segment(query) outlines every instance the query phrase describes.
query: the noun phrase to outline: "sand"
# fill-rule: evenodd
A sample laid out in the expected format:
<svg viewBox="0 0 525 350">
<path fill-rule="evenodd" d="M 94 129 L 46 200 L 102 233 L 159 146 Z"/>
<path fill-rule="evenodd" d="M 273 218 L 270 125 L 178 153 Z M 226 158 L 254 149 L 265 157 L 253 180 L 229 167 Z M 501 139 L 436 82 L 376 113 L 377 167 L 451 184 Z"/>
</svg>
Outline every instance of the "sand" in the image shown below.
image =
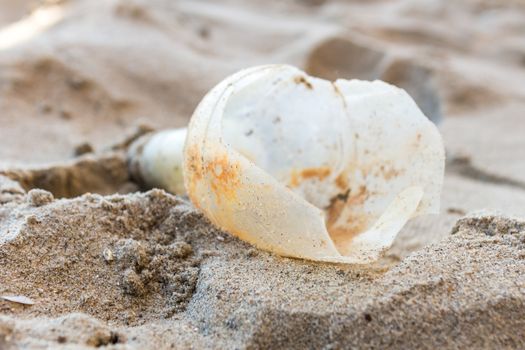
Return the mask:
<svg viewBox="0 0 525 350">
<path fill-rule="evenodd" d="M 459 2 L 423 1 L 288 1 L 269 4 L 262 1 L 72 1 L 0 2 L 0 289 L 0 349 L 79 349 L 101 347 L 118 349 L 285 348 L 339 349 L 346 348 L 525 348 L 525 340 L 525 131 L 525 2 L 465 0 Z M 447 149 L 447 167 L 440 215 L 417 218 L 407 225 L 383 259 L 369 266 L 323 264 L 279 257 L 256 249 L 213 227 L 185 198 L 141 187 L 128 172 L 125 150 L 134 139 L 150 130 L 185 125 L 202 95 L 225 76 L 243 67 L 270 62 L 288 62 L 324 78 L 384 79 L 406 88 L 430 118 L 439 124 Z M 30 306 L 6 300 L 2 296 L 25 296 L 35 303 Z"/>
</svg>

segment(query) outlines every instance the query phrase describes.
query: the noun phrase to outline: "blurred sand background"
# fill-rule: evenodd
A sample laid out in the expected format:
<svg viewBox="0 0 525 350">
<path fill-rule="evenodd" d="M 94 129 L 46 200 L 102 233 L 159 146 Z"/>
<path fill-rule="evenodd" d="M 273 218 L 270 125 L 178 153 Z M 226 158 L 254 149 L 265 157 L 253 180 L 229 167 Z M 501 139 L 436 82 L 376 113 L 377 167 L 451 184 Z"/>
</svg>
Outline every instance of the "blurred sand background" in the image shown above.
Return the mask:
<svg viewBox="0 0 525 350">
<path fill-rule="evenodd" d="M 332 1 L 317 0 L 259 1 L 80 0 L 35 2 L 0 0 L 0 295 L 25 295 L 37 301 L 32 307 L 0 300 L 0 348 L 79 348 L 99 346 L 118 348 L 287 348 L 408 347 L 525 348 L 525 226 L 521 220 L 488 215 L 456 221 L 474 210 L 525 218 L 525 1 L 466 0 Z M 158 191 L 129 195 L 139 188 L 130 180 L 122 153 L 130 137 L 150 129 L 185 126 L 201 97 L 221 79 L 241 68 L 264 63 L 290 63 L 322 78 L 382 79 L 405 88 L 442 132 L 447 150 L 447 167 L 441 215 L 416 219 L 403 230 L 392 249 L 380 263 L 368 268 L 308 263 L 264 254 L 211 227 L 186 201 Z"/>
</svg>

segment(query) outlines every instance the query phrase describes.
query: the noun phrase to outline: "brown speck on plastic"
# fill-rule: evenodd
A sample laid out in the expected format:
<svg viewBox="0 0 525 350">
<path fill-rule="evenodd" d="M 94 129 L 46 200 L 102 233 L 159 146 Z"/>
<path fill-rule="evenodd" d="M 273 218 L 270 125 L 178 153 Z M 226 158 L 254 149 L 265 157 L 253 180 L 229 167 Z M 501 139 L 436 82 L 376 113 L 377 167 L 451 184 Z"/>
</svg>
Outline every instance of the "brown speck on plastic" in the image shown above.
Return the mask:
<svg viewBox="0 0 525 350">
<path fill-rule="evenodd" d="M 304 76 L 300 75 L 294 78 L 294 82 L 297 84 L 304 84 L 308 90 L 313 90 L 313 86 Z"/>
<path fill-rule="evenodd" d="M 391 167 L 383 165 L 382 164 L 379 168 L 379 172 L 382 177 L 386 180 L 390 180 L 394 178 L 399 176 L 402 172 Z"/>
<path fill-rule="evenodd" d="M 197 193 L 196 189 L 197 185 L 203 177 L 203 167 L 201 155 L 200 151 L 197 146 L 193 146 L 186 151 L 186 155 L 188 162 L 188 166 L 191 171 L 191 177 L 188 178 L 188 184 L 187 182 L 188 190 L 188 194 L 193 203 L 196 207 L 200 208 L 200 200 L 193 194 Z"/>
</svg>

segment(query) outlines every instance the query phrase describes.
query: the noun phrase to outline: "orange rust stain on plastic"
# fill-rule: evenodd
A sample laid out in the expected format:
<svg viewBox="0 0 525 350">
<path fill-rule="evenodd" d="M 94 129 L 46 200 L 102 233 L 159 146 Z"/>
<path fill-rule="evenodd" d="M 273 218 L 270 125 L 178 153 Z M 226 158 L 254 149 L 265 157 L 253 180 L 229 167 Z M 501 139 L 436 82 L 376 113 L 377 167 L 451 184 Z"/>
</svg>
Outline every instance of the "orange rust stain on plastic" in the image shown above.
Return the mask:
<svg viewBox="0 0 525 350">
<path fill-rule="evenodd" d="M 339 189 L 344 190 L 348 189 L 349 186 L 348 175 L 346 172 L 342 172 L 335 180 L 335 183 Z"/>
<path fill-rule="evenodd" d="M 300 182 L 300 178 L 298 173 L 296 171 L 292 171 L 290 178 L 289 186 L 293 188 L 299 186 Z"/>
<path fill-rule="evenodd" d="M 369 219 L 368 215 L 364 214 L 353 214 L 348 217 L 348 224 L 344 227 L 335 227 L 329 230 L 329 234 L 338 250 L 342 255 L 348 254 L 351 240 L 359 234 L 364 232 L 369 226 Z"/>
<path fill-rule="evenodd" d="M 327 227 L 331 227 L 335 224 L 342 212 L 345 207 L 358 206 L 363 205 L 369 195 L 368 191 L 366 186 L 361 186 L 357 192 L 358 193 L 353 194 L 349 191 L 348 195 L 343 196 L 344 200 L 340 200 L 337 196 L 333 198 L 331 203 L 328 208 Z"/>
<path fill-rule="evenodd" d="M 198 185 L 207 178 L 210 179 L 209 186 L 214 193 L 220 205 L 220 216 L 211 215 L 207 217 L 216 225 L 232 234 L 249 242 L 251 237 L 237 227 L 235 217 L 236 213 L 234 208 L 237 198 L 237 190 L 240 185 L 240 165 L 232 162 L 226 153 L 211 160 L 213 161 L 204 162 L 200 151 L 198 147 L 194 146 L 186 151 L 187 163 L 187 167 L 190 173 L 187 179 L 188 190 L 188 194 L 195 206 L 201 209 L 196 190 Z M 208 210 L 204 209 L 205 213 Z"/>
<path fill-rule="evenodd" d="M 350 193 L 345 200 L 341 200 L 334 198 L 329 208 L 326 223 L 327 229 L 332 239 L 338 248 L 345 245 L 347 243 L 354 237 L 368 228 L 369 222 L 369 216 L 363 213 L 350 213 L 347 218 L 345 223 L 336 225 L 345 208 L 357 207 L 362 206 L 369 196 L 368 190 L 365 186 L 361 186 L 357 192 L 353 195 Z"/>
<path fill-rule="evenodd" d="M 311 178 L 318 178 L 319 180 L 323 180 L 328 176 L 330 175 L 331 171 L 331 169 L 327 167 L 321 167 L 317 168 L 308 168 L 301 171 L 301 176 L 306 179 Z"/>
<path fill-rule="evenodd" d="M 294 77 L 294 82 L 297 84 L 304 84 L 308 89 L 313 90 L 313 86 L 304 76 L 300 75 Z"/>
<path fill-rule="evenodd" d="M 299 171 L 293 170 L 291 174 L 290 181 L 290 187 L 295 187 L 299 186 L 302 181 L 307 179 L 311 179 L 315 178 L 321 181 L 323 180 L 331 174 L 331 169 L 328 167 L 320 167 L 316 168 L 306 168 Z"/>
<path fill-rule="evenodd" d="M 229 200 L 235 200 L 237 196 L 237 190 L 240 184 L 240 168 L 239 164 L 233 163 L 229 160 L 227 155 L 224 154 L 206 163 L 205 168 L 206 172 L 212 175 L 210 185 L 212 190 L 220 201 L 222 197 Z"/>
</svg>

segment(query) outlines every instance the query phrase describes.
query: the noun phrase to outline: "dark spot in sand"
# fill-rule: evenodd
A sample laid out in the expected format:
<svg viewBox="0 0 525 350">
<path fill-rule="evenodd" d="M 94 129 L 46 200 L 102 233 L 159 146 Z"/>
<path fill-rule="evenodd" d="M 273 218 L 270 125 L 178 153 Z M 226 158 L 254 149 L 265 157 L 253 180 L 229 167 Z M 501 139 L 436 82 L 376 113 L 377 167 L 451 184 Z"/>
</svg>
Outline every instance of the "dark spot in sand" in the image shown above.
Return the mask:
<svg viewBox="0 0 525 350">
<path fill-rule="evenodd" d="M 60 118 L 65 120 L 69 120 L 72 119 L 72 115 L 71 112 L 65 110 L 61 110 L 60 113 Z"/>
<path fill-rule="evenodd" d="M 63 344 L 66 343 L 67 339 L 65 336 L 58 336 L 57 341 L 59 344 Z"/>
<path fill-rule="evenodd" d="M 210 36 L 211 32 L 209 28 L 205 26 L 203 26 L 198 29 L 198 34 L 201 38 L 206 39 L 208 39 Z"/>
<path fill-rule="evenodd" d="M 81 90 L 88 87 L 89 86 L 89 82 L 85 79 L 81 77 L 75 76 L 77 77 L 72 77 L 66 80 L 66 83 L 71 89 L 76 90 Z"/>
<path fill-rule="evenodd" d="M 86 142 L 84 142 L 74 147 L 74 156 L 78 156 L 94 152 L 94 148 L 93 147 L 90 143 Z"/>
<path fill-rule="evenodd" d="M 231 318 L 226 321 L 226 327 L 228 327 L 230 329 L 235 330 L 239 327 L 235 319 L 233 318 Z"/>
<path fill-rule="evenodd" d="M 447 213 L 452 214 L 464 216 L 466 213 L 464 209 L 451 207 L 447 209 Z"/>
<path fill-rule="evenodd" d="M 45 114 L 49 114 L 53 109 L 51 105 L 45 103 L 41 105 L 40 105 L 39 109 L 41 113 Z"/>
<path fill-rule="evenodd" d="M 109 343 L 112 344 L 124 343 L 125 342 L 125 338 L 123 336 L 116 332 L 112 331 L 110 335 Z"/>
</svg>

